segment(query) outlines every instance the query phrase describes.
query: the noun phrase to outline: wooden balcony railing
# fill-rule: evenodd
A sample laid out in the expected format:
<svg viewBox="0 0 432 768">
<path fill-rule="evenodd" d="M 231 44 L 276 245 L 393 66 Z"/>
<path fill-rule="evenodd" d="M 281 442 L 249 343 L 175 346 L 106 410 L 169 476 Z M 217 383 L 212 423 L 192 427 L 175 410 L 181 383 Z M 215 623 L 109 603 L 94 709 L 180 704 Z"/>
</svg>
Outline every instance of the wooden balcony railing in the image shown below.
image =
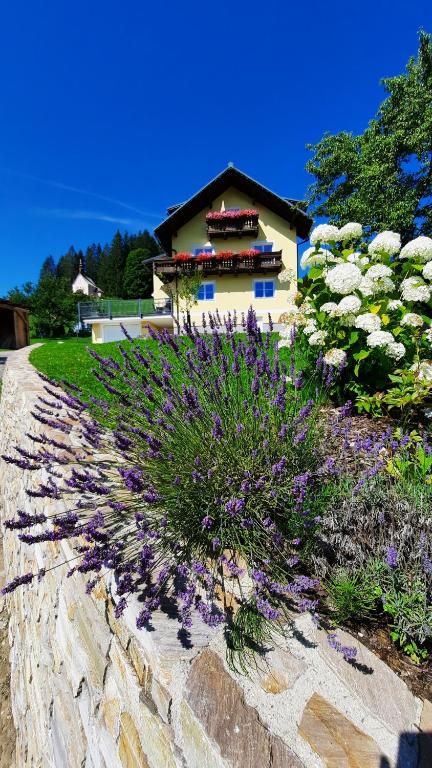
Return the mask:
<svg viewBox="0 0 432 768">
<path fill-rule="evenodd" d="M 241 256 L 237 254 L 225 259 L 218 259 L 216 255 L 205 261 L 199 261 L 197 257 L 192 258 L 188 261 L 176 262 L 171 258 L 154 262 L 154 273 L 162 279 L 170 279 L 176 275 L 189 274 L 196 271 L 203 274 L 203 278 L 207 275 L 238 274 L 244 273 L 279 272 L 282 267 L 282 251 L 258 253 L 252 256 Z"/>
<path fill-rule="evenodd" d="M 209 239 L 216 238 L 241 237 L 246 235 L 252 238 L 258 236 L 259 227 L 258 222 L 258 214 L 244 217 L 232 218 L 211 219 L 206 221 L 207 229 L 207 234 Z"/>
</svg>

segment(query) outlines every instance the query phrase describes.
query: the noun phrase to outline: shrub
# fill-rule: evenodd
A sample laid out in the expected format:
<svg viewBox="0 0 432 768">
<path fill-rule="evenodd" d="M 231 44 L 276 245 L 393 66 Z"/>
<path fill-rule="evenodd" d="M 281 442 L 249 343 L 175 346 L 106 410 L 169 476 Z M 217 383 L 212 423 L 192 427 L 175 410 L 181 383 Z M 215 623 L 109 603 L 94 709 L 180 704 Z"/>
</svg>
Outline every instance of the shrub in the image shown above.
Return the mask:
<svg viewBox="0 0 432 768">
<path fill-rule="evenodd" d="M 350 481 L 348 487 L 341 486 L 325 512 L 309 562 L 311 571 L 324 577 L 330 603 L 335 612 L 335 621 L 344 621 L 350 617 L 370 615 L 371 602 L 376 602 L 376 615 L 386 615 L 390 624 L 390 636 L 417 663 L 425 658 L 432 636 L 432 449 L 426 437 L 415 433 L 403 434 L 401 430 L 387 431 L 377 437 L 357 438 L 354 444 L 358 460 L 366 450 L 372 464 L 359 482 Z M 352 435 L 346 434 L 347 442 Z"/>
<path fill-rule="evenodd" d="M 336 569 L 336 571 L 325 584 L 328 596 L 328 601 L 334 613 L 334 619 L 335 623 L 342 623 L 351 618 L 362 619 L 371 615 L 375 606 L 378 597 L 371 582 L 367 571 L 362 570 L 352 573 L 345 569 Z"/>
<path fill-rule="evenodd" d="M 301 266 L 309 269 L 307 280 L 300 284 L 298 300 L 288 310 L 288 323 L 298 327 L 304 340 L 317 351 L 321 349 L 327 363 L 344 369 L 343 383 L 346 390 L 354 392 L 366 407 L 369 396 L 403 381 L 408 372 L 415 392 L 407 400 L 404 393 L 394 393 L 393 400 L 375 399 L 375 412 L 380 407 L 417 406 L 419 401 L 430 398 L 432 389 L 432 363 L 431 359 L 432 329 L 431 304 L 432 286 L 432 238 L 420 237 L 401 247 L 400 236 L 392 232 L 382 232 L 367 244 L 362 238 L 362 225 L 351 223 L 339 229 L 330 225 L 319 225 L 311 234 L 312 246 L 302 255 Z"/>
<path fill-rule="evenodd" d="M 34 453 L 16 447 L 17 455 L 5 459 L 29 470 L 47 469 L 49 479 L 28 494 L 32 497 L 65 498 L 69 509 L 48 521 L 44 514 L 32 517 L 23 511 L 6 525 L 20 531 L 50 522 L 49 526 L 18 534 L 25 543 L 78 537 L 80 558 L 68 572 L 90 573 L 89 591 L 105 569 L 113 569 L 116 580 L 116 615 L 120 617 L 132 593 L 142 602 L 136 626 L 147 627 L 155 610 L 168 608 L 178 615 L 180 639 L 191 627 L 193 607 L 210 628 L 228 622 L 227 632 L 231 650 L 243 654 L 269 639 L 271 628 L 288 617 L 288 608 L 315 609 L 316 601 L 310 593 L 318 583 L 303 570 L 304 556 L 310 549 L 324 507 L 330 502 L 335 478 L 334 461 L 325 458 L 320 439 L 318 408 L 287 350 L 279 350 L 270 333 L 263 337 L 250 310 L 239 335 L 230 316 L 223 335 L 210 317 L 211 332 L 201 335 L 188 325 L 186 339 L 173 338 L 164 332 L 154 335 L 160 348 L 157 355 L 133 341 L 121 347 L 122 363 L 90 351 L 97 364 L 95 375 L 110 397 L 105 401 L 84 402 L 74 386 L 67 396 L 46 381 L 47 397 L 42 398 L 33 415 L 42 424 L 68 434 L 73 427 L 80 432 L 83 448 L 63 450 L 61 440 L 35 435 Z M 235 617 L 224 611 L 220 598 L 227 591 L 234 593 L 239 607 Z M 113 431 L 105 431 L 88 410 L 114 425 Z M 72 466 L 64 482 L 56 469 L 58 463 Z M 9 591 L 37 574 L 26 574 L 5 588 Z"/>
</svg>

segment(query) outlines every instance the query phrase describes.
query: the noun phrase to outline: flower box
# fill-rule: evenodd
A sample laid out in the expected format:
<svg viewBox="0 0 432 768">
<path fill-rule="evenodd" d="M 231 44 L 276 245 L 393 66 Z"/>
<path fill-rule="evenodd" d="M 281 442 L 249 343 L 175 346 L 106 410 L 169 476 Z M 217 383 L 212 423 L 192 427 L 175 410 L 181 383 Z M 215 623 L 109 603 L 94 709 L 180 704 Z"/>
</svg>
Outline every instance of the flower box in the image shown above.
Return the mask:
<svg viewBox="0 0 432 768">
<path fill-rule="evenodd" d="M 246 233 L 253 235 L 258 235 L 258 222 L 259 216 L 258 211 L 251 209 L 241 209 L 236 211 L 210 211 L 206 217 L 207 231 L 209 236 L 227 236 L 231 234 L 236 235 Z"/>
</svg>

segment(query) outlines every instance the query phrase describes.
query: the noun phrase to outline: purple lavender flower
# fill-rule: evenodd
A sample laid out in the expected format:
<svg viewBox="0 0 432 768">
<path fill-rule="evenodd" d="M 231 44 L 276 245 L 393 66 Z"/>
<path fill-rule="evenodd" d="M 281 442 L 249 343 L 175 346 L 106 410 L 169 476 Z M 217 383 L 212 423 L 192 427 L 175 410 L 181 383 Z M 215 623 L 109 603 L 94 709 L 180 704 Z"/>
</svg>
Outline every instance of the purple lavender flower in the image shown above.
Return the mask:
<svg viewBox="0 0 432 768">
<path fill-rule="evenodd" d="M 396 568 L 397 567 L 398 555 L 397 550 L 393 547 L 391 546 L 387 548 L 386 561 L 387 565 L 392 568 Z"/>
<path fill-rule="evenodd" d="M 30 572 L 20 576 L 16 577 L 3 587 L 0 594 L 6 595 L 4 594 L 12 593 L 18 586 L 30 583 L 36 575 Z"/>
</svg>

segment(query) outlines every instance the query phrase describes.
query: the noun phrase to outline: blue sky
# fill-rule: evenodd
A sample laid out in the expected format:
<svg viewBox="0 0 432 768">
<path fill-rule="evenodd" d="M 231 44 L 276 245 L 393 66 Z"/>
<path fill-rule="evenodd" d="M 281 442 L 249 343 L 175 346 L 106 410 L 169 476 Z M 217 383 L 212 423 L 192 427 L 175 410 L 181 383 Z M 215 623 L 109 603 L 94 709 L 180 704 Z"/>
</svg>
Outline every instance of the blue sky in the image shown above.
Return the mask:
<svg viewBox="0 0 432 768">
<path fill-rule="evenodd" d="M 279 2 L 171 2 L 148 3 L 143 0 L 76 0 L 72 3 L 44 0 L 2 4 L 0 62 L 0 296 L 15 284 L 37 279 L 41 261 L 50 253 L 56 258 L 70 246 L 85 247 L 90 241 L 109 241 L 116 229 L 152 228 L 161 220 L 167 205 L 184 200 L 231 162 L 282 195 L 301 198 L 310 180 L 304 169 L 308 154 L 304 144 L 318 141 L 325 131 L 362 131 L 383 97 L 379 78 L 401 73 L 409 56 L 417 51 L 417 29 L 432 30 L 432 11 L 429 1 L 374 0 L 295 3 Z"/>
</svg>

